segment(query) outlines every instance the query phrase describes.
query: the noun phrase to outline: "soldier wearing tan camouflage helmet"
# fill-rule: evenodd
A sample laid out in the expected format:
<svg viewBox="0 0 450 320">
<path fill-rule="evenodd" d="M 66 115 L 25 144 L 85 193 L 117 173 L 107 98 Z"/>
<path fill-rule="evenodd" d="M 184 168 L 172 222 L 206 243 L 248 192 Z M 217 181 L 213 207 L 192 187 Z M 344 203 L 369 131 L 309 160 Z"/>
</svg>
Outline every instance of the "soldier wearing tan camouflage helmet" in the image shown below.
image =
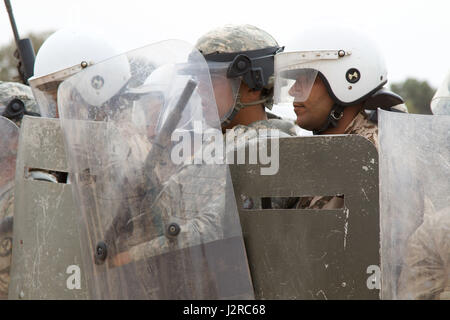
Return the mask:
<svg viewBox="0 0 450 320">
<path fill-rule="evenodd" d="M 296 136 L 295 125 L 289 121 L 281 119 L 267 112 L 266 108 L 271 110 L 273 105 L 273 91 L 274 79 L 273 75 L 275 54 L 284 50 L 270 34 L 263 30 L 254 26 L 246 24 L 247 25 L 227 25 L 211 30 L 199 38 L 195 47 L 202 53 L 208 64 L 220 119 L 223 131 L 227 130 L 226 137 L 232 135 L 238 139 L 243 136 L 251 130 L 277 130 L 280 136 Z M 272 200 L 271 207 L 286 207 L 287 204 Z M 251 204 L 251 208 L 261 207 L 261 204 L 251 201 L 244 201 Z"/>
<path fill-rule="evenodd" d="M 40 116 L 38 106 L 35 100 L 30 87 L 20 83 L 14 82 L 0 82 L 0 114 L 14 122 L 19 126 L 24 115 Z"/>
<path fill-rule="evenodd" d="M 289 135 L 294 135 L 293 125 L 286 121 L 268 119 L 265 108 L 272 109 L 273 101 L 273 60 L 276 53 L 282 51 L 284 47 L 280 47 L 275 39 L 268 33 L 252 25 L 227 25 L 209 31 L 199 38 L 195 47 L 204 55 L 209 67 L 216 101 L 223 129 L 230 129 L 240 125 L 261 128 L 266 126 L 270 128 L 277 128 Z"/>
</svg>

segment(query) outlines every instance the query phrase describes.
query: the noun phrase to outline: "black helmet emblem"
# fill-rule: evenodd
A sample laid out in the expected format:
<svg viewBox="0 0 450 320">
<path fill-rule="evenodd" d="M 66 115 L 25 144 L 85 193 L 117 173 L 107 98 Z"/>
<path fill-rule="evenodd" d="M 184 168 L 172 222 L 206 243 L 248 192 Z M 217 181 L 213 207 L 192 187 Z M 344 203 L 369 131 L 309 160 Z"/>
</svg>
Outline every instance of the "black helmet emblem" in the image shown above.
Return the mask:
<svg viewBox="0 0 450 320">
<path fill-rule="evenodd" d="M 98 90 L 102 88 L 104 84 L 104 80 L 101 76 L 97 75 L 91 79 L 91 85 L 93 88 Z"/>
<path fill-rule="evenodd" d="M 351 83 L 355 83 L 359 81 L 361 76 L 360 71 L 354 68 L 350 68 L 346 73 L 346 77 L 347 81 Z"/>
</svg>

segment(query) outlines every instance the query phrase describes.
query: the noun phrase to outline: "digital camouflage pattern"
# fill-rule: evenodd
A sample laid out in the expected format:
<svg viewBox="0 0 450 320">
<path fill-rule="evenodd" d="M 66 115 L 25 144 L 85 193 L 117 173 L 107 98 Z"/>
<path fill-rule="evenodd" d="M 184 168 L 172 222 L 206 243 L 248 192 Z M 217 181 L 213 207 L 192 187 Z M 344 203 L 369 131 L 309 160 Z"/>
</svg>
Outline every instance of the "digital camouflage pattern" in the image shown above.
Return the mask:
<svg viewBox="0 0 450 320">
<path fill-rule="evenodd" d="M 195 46 L 204 56 L 213 53 L 231 53 L 255 50 L 263 49 L 273 47 L 278 47 L 277 41 L 269 34 L 263 30 L 251 25 L 231 25 L 231 24 L 211 30 L 199 38 Z M 273 105 L 273 91 L 274 79 L 273 75 L 268 79 L 268 83 L 261 94 L 261 98 L 265 100 L 263 103 L 264 107 L 271 109 Z M 241 108 L 245 106 L 240 101 L 239 97 L 235 104 L 240 104 Z"/>
<path fill-rule="evenodd" d="M 450 206 L 438 212 L 428 215 L 424 214 L 424 222 L 411 236 L 408 241 L 404 262 L 405 266 L 402 270 L 399 281 L 399 299 L 450 299 Z"/>
<path fill-rule="evenodd" d="M 351 123 L 346 127 L 344 134 L 357 134 L 362 136 L 372 142 L 378 150 L 379 146 L 378 137 L 378 129 L 377 125 L 369 121 L 366 114 L 362 111 L 363 112 L 358 113 Z M 306 197 L 302 197 L 296 205 L 297 209 L 336 209 L 344 207 L 344 197 L 339 195 L 337 196 L 326 196 Z"/>
<path fill-rule="evenodd" d="M 250 131 L 257 132 L 262 129 L 269 130 L 271 129 L 278 130 L 280 134 L 280 137 L 285 136 L 296 136 L 296 132 L 294 123 L 286 120 L 280 119 L 270 119 L 266 120 L 256 121 L 246 126 L 242 125 L 237 125 L 230 130 L 234 131 L 236 136 Z"/>
<path fill-rule="evenodd" d="M 247 136 L 247 144 L 257 143 L 257 141 L 259 130 L 278 130 L 278 137 L 283 137 L 296 136 L 295 125 L 290 121 L 279 119 L 270 119 L 266 120 L 262 120 L 251 123 L 247 126 L 243 125 L 238 125 L 227 131 L 226 135 L 234 135 L 237 142 L 239 138 L 245 135 Z M 295 202 L 297 198 L 271 198 L 271 209 L 279 209 L 290 208 Z M 261 199 L 248 198 L 245 196 L 241 196 L 245 209 L 252 209 L 256 210 L 262 208 L 262 203 Z M 245 146 L 239 146 L 238 144 L 237 148 L 242 148 Z M 269 131 L 266 133 L 270 134 Z"/>
<path fill-rule="evenodd" d="M 174 250 L 201 244 L 224 238 L 225 234 L 222 228 L 231 217 L 226 216 L 226 201 L 234 201 L 234 196 L 230 199 L 226 199 L 227 184 L 224 179 L 227 175 L 228 165 L 186 165 L 178 169 L 177 173 L 173 175 L 165 185 L 151 209 L 152 214 L 162 217 L 162 225 L 166 226 L 173 222 L 177 223 L 181 230 L 176 242 L 163 235 L 158 236 L 151 240 L 132 247 L 128 253 L 133 260 L 139 260 Z M 247 143 L 255 143 L 259 129 L 273 129 L 278 131 L 280 137 L 287 136 L 295 136 L 294 124 L 288 121 L 275 119 L 257 121 L 247 126 L 239 125 L 229 130 L 223 136 L 225 141 L 227 135 L 233 134 L 236 140 L 246 134 Z M 285 208 L 287 200 L 273 199 L 272 208 Z M 260 200 L 247 199 L 253 203 L 252 208 L 256 209 L 261 207 Z M 160 165 L 155 168 L 155 172 L 164 172 L 164 167 Z"/>
<path fill-rule="evenodd" d="M 217 52 L 222 53 L 229 53 L 255 50 L 278 46 L 277 41 L 268 33 L 254 26 L 246 24 L 247 25 L 227 25 L 212 30 L 200 37 L 195 46 L 204 55 Z"/>
<path fill-rule="evenodd" d="M 0 300 L 7 299 L 8 297 L 8 289 L 10 278 L 9 274 L 10 272 L 11 261 L 12 245 L 12 231 L 7 225 L 5 218 L 13 216 L 14 206 L 14 198 L 12 193 L 14 185 L 12 184 L 5 188 L 0 190 L 0 221 L 4 222 L 0 224 Z"/>
<path fill-rule="evenodd" d="M 16 82 L 4 82 L 0 81 L 0 113 L 2 113 L 10 101 L 16 98 L 21 100 L 24 104 L 27 112 L 40 113 L 39 107 L 35 100 L 30 87 L 20 83 Z M 16 121 L 16 125 L 20 126 L 20 121 Z"/>
<path fill-rule="evenodd" d="M 186 165 L 175 175 L 170 178 L 157 198 L 154 205 L 150 209 L 153 216 L 159 216 L 162 221 L 162 226 L 167 226 L 171 223 L 177 223 L 180 227 L 180 232 L 177 236 L 175 241 L 157 232 L 151 240 L 131 247 L 129 254 L 133 260 L 140 260 L 171 251 L 206 243 L 223 238 L 222 222 L 225 218 L 225 196 L 226 181 L 224 181 L 226 166 L 222 165 Z"/>
</svg>

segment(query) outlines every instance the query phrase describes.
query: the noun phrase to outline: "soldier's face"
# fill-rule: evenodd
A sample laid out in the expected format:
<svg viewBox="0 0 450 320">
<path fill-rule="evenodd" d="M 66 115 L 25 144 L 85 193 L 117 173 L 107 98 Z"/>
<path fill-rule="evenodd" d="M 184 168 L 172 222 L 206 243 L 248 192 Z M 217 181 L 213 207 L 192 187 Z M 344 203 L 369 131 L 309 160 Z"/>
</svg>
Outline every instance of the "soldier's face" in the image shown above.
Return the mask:
<svg viewBox="0 0 450 320">
<path fill-rule="evenodd" d="M 325 86 L 320 77 L 317 77 L 313 85 L 310 93 L 307 99 L 303 102 L 295 102 L 293 103 L 295 114 L 296 112 L 297 118 L 296 122 L 302 129 L 311 130 L 320 129 L 326 121 L 334 103 L 332 99 L 329 95 Z M 295 83 L 289 93 L 291 94 L 295 87 Z"/>
<path fill-rule="evenodd" d="M 234 99 L 233 90 L 232 86 L 230 82 L 225 76 L 219 75 L 211 75 L 212 84 L 219 114 L 219 118 L 222 119 L 230 110 L 234 104 Z"/>
</svg>

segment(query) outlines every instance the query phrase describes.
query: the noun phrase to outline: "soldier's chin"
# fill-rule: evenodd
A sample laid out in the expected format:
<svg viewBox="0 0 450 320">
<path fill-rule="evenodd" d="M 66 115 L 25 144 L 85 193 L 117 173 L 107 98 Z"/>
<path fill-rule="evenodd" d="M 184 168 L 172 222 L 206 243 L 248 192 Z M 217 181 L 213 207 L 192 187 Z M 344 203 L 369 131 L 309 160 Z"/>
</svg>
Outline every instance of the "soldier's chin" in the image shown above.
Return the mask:
<svg viewBox="0 0 450 320">
<path fill-rule="evenodd" d="M 309 122 L 304 119 L 304 117 L 297 117 L 296 122 L 297 125 L 301 128 L 306 130 L 311 131 L 315 129 L 313 125 Z"/>
</svg>

